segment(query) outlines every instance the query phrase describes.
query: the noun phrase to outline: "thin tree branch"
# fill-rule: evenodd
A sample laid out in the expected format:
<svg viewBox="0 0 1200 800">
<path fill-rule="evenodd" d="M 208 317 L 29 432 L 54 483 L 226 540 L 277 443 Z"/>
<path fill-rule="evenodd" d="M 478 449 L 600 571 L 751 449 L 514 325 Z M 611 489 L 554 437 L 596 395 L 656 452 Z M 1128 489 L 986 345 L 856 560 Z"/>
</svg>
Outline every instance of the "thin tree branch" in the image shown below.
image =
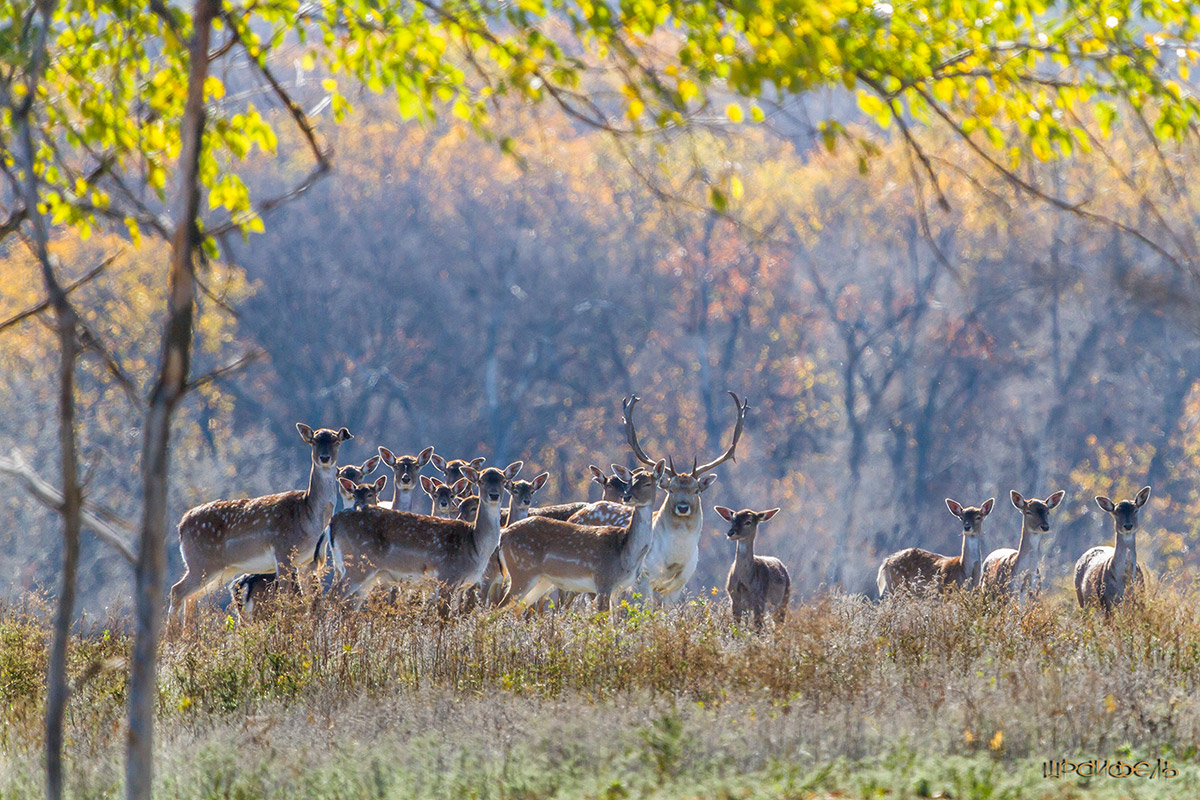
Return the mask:
<svg viewBox="0 0 1200 800">
<path fill-rule="evenodd" d="M 123 251 L 118 251 L 111 255 L 83 276 L 64 288 L 64 293 L 68 295 L 78 288 L 98 277 Z M 0 323 L 0 332 L 16 325 L 23 321 L 48 309 L 53 302 L 49 299 L 45 299 L 10 318 Z"/>
</svg>

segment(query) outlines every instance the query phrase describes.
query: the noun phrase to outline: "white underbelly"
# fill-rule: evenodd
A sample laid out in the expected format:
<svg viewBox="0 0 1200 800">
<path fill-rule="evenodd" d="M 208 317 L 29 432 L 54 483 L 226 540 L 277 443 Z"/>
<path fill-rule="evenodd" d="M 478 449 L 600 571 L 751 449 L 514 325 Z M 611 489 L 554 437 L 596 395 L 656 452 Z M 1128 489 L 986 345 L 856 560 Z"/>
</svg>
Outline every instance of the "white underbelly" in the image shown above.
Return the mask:
<svg viewBox="0 0 1200 800">
<path fill-rule="evenodd" d="M 597 589 L 594 577 L 562 577 L 564 578 L 553 577 L 551 579 L 555 586 L 561 590 L 582 593 L 596 593 Z"/>
<path fill-rule="evenodd" d="M 273 551 L 267 549 L 253 556 L 239 560 L 237 564 L 232 568 L 240 572 L 257 574 L 258 573 L 274 573 L 276 570 L 276 564 Z"/>
</svg>

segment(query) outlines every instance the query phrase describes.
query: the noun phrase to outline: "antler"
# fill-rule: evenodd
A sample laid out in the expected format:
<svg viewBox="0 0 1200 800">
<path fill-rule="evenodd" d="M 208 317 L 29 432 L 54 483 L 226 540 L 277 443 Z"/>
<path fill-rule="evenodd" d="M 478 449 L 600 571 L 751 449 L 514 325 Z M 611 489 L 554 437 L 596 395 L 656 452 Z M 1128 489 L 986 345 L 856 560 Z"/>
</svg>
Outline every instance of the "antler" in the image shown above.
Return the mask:
<svg viewBox="0 0 1200 800">
<path fill-rule="evenodd" d="M 633 420 L 633 411 L 636 403 L 640 401 L 639 397 L 635 395 L 623 399 L 622 404 L 627 440 L 636 458 L 645 465 L 654 466 L 656 461 L 647 456 L 639 444 Z"/>
<path fill-rule="evenodd" d="M 727 393 L 734 399 L 737 416 L 732 442 L 726 452 L 712 462 L 697 466 L 694 465 L 692 473 L 694 477 L 698 477 L 702 474 L 711 470 L 728 460 L 735 459 L 735 451 L 742 432 L 746 413 L 749 408 L 748 400 L 743 403 L 735 393 L 731 391 Z"/>
</svg>

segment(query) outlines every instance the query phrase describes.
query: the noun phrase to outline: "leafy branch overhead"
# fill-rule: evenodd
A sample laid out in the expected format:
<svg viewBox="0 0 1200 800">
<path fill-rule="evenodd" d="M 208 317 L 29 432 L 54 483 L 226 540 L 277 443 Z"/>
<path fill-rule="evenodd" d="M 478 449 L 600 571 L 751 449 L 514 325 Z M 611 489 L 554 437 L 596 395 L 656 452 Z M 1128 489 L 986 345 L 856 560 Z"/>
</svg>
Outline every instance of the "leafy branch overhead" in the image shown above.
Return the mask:
<svg viewBox="0 0 1200 800">
<path fill-rule="evenodd" d="M 410 2 L 361 0 L 332 4 L 281 2 L 225 2 L 217 19 L 205 94 L 209 116 L 200 163 L 212 230 L 255 232 L 279 199 L 254 203 L 236 165 L 255 151 L 276 154 L 279 134 L 264 105 L 281 102 L 307 142 L 315 163 L 312 175 L 280 199 L 300 193 L 325 171 L 328 153 L 310 117 L 328 107 L 337 120 L 350 112 L 355 87 L 392 94 L 404 119 L 428 121 L 443 115 L 459 118 L 508 151 L 515 145 L 497 127 L 495 111 L 504 97 L 535 103 L 549 101 L 579 123 L 620 134 L 678 129 L 698 121 L 764 121 L 769 107 L 792 95 L 830 88 L 854 91 L 861 110 L 882 129 L 895 125 L 921 158 L 922 171 L 941 198 L 937 170 L 910 130 L 917 123 L 945 126 L 970 143 L 988 167 L 1019 181 L 1015 168 L 1028 157 L 1044 160 L 1092 149 L 1122 114 L 1139 122 L 1158 141 L 1182 140 L 1193 129 L 1200 107 L 1185 86 L 1196 56 L 1196 3 L 921 0 L 909 3 L 788 0 L 783 2 L 626 0 L 622 2 Z M 158 3 L 117 6 L 97 0 L 68 0 L 55 12 L 49 72 L 38 88 L 37 123 L 48 134 L 38 142 L 37 169 L 50 219 L 88 231 L 101 219 L 123 221 L 135 237 L 147 228 L 161 235 L 166 189 L 178 151 L 190 21 L 183 9 Z M 23 0 L 0 2 L 0 83 L 19 100 L 21 67 L 37 20 Z M 878 149 L 870 139 L 833 117 L 818 124 L 828 148 L 844 140 L 858 150 L 863 169 Z M 12 177 L 11 141 L 0 135 L 5 171 Z M 726 189 L 714 189 L 709 199 L 720 208 L 727 202 Z M 8 207 L 0 218 L 18 219 L 22 210 Z M 283 81 L 276 59 L 297 78 Z M 8 131 L 12 112 L 4 109 L 0 127 Z"/>
</svg>

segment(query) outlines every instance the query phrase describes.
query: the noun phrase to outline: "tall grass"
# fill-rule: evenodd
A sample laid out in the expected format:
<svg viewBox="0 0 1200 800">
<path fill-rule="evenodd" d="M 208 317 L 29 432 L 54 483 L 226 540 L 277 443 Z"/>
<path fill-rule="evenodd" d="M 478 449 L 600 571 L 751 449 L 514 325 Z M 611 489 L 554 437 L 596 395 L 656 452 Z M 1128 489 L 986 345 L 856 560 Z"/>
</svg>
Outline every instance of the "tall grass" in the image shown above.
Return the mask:
<svg viewBox="0 0 1200 800">
<path fill-rule="evenodd" d="M 159 681 L 160 793 L 165 797 L 260 797 L 288 791 L 303 797 L 818 796 L 841 792 L 857 796 L 930 796 L 940 790 L 953 797 L 1194 796 L 1200 726 L 1200 596 L 1188 586 L 1161 585 L 1110 618 L 1077 609 L 1057 595 L 1024 609 L 972 593 L 874 604 L 838 594 L 794 610 L 786 623 L 760 634 L 733 626 L 726 604 L 699 600 L 661 612 L 623 606 L 615 623 L 586 611 L 534 617 L 478 612 L 443 621 L 421 606 L 377 606 L 359 613 L 323 598 L 286 598 L 251 623 L 239 624 L 214 607 L 162 643 Z M 72 673 L 77 685 L 68 714 L 71 789 L 78 797 L 119 794 L 128 638 L 123 614 L 85 625 L 72 645 Z M 0 797 L 35 796 L 39 790 L 43 682 L 49 635 L 42 601 L 30 598 L 0 612 Z M 1060 758 L 1169 758 L 1181 775 L 1173 779 L 1045 780 L 1041 761 Z"/>
</svg>

